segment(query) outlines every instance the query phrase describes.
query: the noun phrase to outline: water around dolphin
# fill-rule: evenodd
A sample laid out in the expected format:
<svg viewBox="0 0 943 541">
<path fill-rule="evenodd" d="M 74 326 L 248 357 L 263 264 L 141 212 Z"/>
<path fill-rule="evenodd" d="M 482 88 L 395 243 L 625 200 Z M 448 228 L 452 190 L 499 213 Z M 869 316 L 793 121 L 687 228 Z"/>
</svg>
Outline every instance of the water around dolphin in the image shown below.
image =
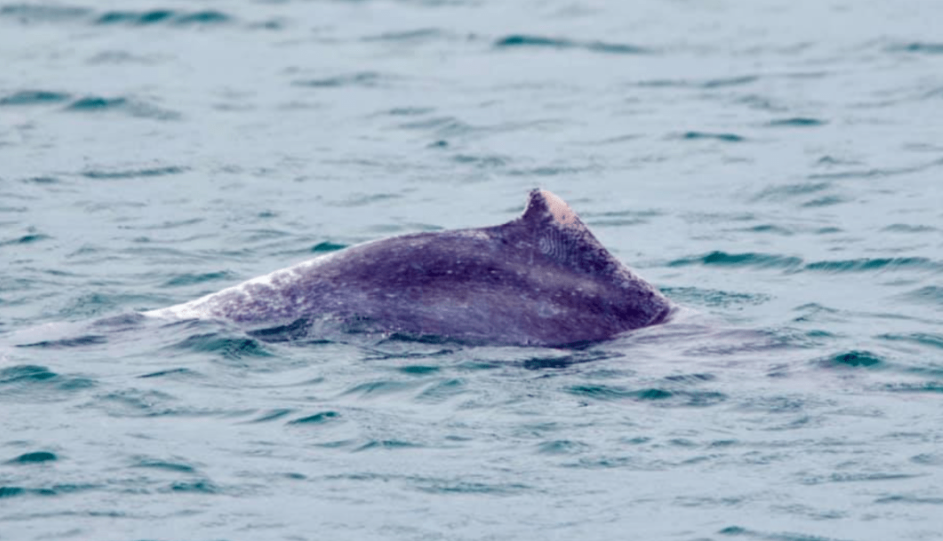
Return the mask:
<svg viewBox="0 0 943 541">
<path fill-rule="evenodd" d="M 183 319 L 218 319 L 230 321 L 265 339 L 283 340 L 315 337 L 327 327 L 339 325 L 346 331 L 391 333 L 411 338 L 455 340 L 468 343 L 540 346 L 556 346 L 611 338 L 618 333 L 663 322 L 672 308 L 667 299 L 608 252 L 564 201 L 548 191 L 533 190 L 523 215 L 507 223 L 490 227 L 406 235 L 365 243 L 262 276 L 191 302 L 144 313 L 149 316 Z"/>
</svg>

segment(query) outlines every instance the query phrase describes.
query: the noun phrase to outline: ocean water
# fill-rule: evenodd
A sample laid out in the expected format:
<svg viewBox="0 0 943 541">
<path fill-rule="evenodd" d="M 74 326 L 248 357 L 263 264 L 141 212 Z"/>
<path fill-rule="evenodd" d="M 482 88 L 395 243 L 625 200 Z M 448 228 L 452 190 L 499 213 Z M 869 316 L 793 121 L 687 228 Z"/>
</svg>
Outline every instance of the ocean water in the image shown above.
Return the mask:
<svg viewBox="0 0 943 541">
<path fill-rule="evenodd" d="M 933 1 L 526 0 L 194 1 L 175 0 L 0 2 L 0 540 L 258 540 L 752 539 L 782 541 L 943 539 L 943 2 Z M 169 306 L 352 244 L 397 234 L 499 224 L 516 217 L 534 186 L 564 197 L 609 249 L 683 308 L 675 321 L 579 349 L 472 347 L 355 336 L 304 343 L 266 343 L 215 322 L 140 323 L 133 312 Z"/>
</svg>

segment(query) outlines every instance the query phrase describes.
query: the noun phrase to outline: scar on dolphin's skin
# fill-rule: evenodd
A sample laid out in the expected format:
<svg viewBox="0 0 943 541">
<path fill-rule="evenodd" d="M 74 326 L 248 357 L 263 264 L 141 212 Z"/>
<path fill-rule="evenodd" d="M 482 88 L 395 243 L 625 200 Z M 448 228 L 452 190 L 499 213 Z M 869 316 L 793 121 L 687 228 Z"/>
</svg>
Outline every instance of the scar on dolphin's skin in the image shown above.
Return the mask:
<svg viewBox="0 0 943 541">
<path fill-rule="evenodd" d="M 533 346 L 560 346 L 608 339 L 626 331 L 664 322 L 671 311 L 671 303 L 657 290 L 626 267 L 600 244 L 572 209 L 561 198 L 544 189 L 530 192 L 526 209 L 520 217 L 498 226 L 405 235 L 364 243 L 280 270 L 186 303 L 143 313 L 148 316 L 179 319 L 204 318 L 231 321 L 257 336 L 283 340 L 315 338 L 328 322 L 358 332 L 387 333 L 416 338 L 431 337 L 474 344 Z"/>
</svg>

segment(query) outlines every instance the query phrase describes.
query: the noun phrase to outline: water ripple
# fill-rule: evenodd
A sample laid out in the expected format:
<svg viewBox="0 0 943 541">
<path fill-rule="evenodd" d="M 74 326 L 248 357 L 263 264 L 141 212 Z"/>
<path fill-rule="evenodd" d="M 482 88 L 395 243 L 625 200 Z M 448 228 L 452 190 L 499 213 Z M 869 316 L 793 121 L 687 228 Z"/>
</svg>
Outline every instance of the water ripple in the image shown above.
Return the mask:
<svg viewBox="0 0 943 541">
<path fill-rule="evenodd" d="M 635 45 L 594 41 L 578 41 L 562 38 L 553 38 L 540 36 L 519 34 L 513 34 L 495 40 L 493 46 L 498 49 L 535 48 L 542 48 L 562 50 L 575 49 L 608 54 L 630 55 L 647 54 L 652 53 L 650 49 Z"/>
<path fill-rule="evenodd" d="M 8 461 L 7 464 L 33 464 L 58 461 L 58 457 L 53 453 L 45 451 L 38 451 L 24 454 Z"/>
<path fill-rule="evenodd" d="M 684 304 L 692 304 L 713 307 L 720 307 L 727 308 L 739 305 L 759 305 L 770 301 L 771 297 L 765 294 L 753 294 L 705 289 L 694 287 L 662 287 L 661 291 L 671 299 Z"/>
<path fill-rule="evenodd" d="M 212 353 L 233 360 L 237 360 L 249 357 L 268 357 L 272 354 L 258 341 L 251 338 L 226 336 L 215 333 L 207 333 L 203 334 L 196 334 L 188 337 L 174 346 L 175 349 L 204 353 Z"/>
<path fill-rule="evenodd" d="M 908 43 L 891 45 L 885 49 L 889 52 L 900 53 L 913 53 L 933 55 L 943 54 L 943 43 L 925 42 L 912 42 Z"/>
<path fill-rule="evenodd" d="M 390 78 L 379 73 L 370 71 L 363 71 L 323 78 L 297 80 L 292 82 L 292 86 L 327 89 L 351 87 L 374 88 L 390 80 Z"/>
<path fill-rule="evenodd" d="M 175 166 L 162 166 L 160 167 L 150 167 L 138 169 L 122 170 L 108 170 L 94 169 L 86 170 L 80 173 L 84 177 L 97 180 L 115 180 L 135 178 L 142 178 L 181 174 L 189 170 L 187 167 Z"/>
<path fill-rule="evenodd" d="M 829 260 L 806 263 L 798 257 L 758 253 L 731 253 L 715 251 L 701 256 L 692 256 L 673 260 L 668 263 L 669 268 L 698 264 L 709 266 L 776 268 L 792 271 L 800 270 L 829 272 L 833 273 L 907 270 L 940 272 L 943 268 L 943 263 L 923 257 L 877 258 L 864 258 L 845 260 Z"/>
<path fill-rule="evenodd" d="M 683 140 L 713 140 L 728 143 L 737 143 L 745 141 L 745 137 L 731 133 L 716 133 L 697 131 L 689 131 L 677 136 L 679 138 Z"/>
<path fill-rule="evenodd" d="M 838 354 L 818 362 L 819 366 L 830 368 L 868 368 L 870 369 L 886 367 L 887 363 L 883 358 L 869 351 L 851 351 Z"/>
<path fill-rule="evenodd" d="M 36 365 L 19 365 L 0 369 L 0 388 L 5 391 L 1 394 L 9 397 L 21 395 L 30 398 L 44 398 L 47 391 L 56 392 L 49 398 L 65 398 L 57 393 L 62 392 L 73 392 L 91 388 L 95 386 L 94 380 L 83 377 L 59 375 L 45 367 Z"/>
<path fill-rule="evenodd" d="M 231 22 L 234 18 L 224 13 L 212 10 L 193 12 L 181 12 L 165 9 L 158 9 L 146 11 L 107 11 L 100 15 L 93 23 L 100 25 L 110 25 L 121 24 L 142 26 L 155 24 L 190 25 L 213 25 Z"/>
<path fill-rule="evenodd" d="M 819 127 L 827 124 L 827 121 L 814 118 L 804 117 L 792 117 L 794 118 L 779 119 L 770 121 L 766 126 L 773 127 Z"/>
<path fill-rule="evenodd" d="M 181 115 L 174 111 L 168 110 L 143 102 L 124 97 L 109 98 L 98 96 L 87 96 L 74 101 L 66 107 L 66 111 L 89 114 L 120 113 L 133 117 L 167 121 L 180 119 Z"/>
<path fill-rule="evenodd" d="M 340 418 L 340 414 L 334 411 L 326 411 L 293 420 L 288 423 L 290 425 L 321 425 L 336 420 Z"/>
<path fill-rule="evenodd" d="M 797 257 L 782 256 L 773 254 L 751 253 L 730 254 L 722 251 L 716 251 L 700 256 L 693 256 L 674 260 L 668 263 L 669 268 L 696 264 L 724 266 L 751 266 L 761 268 L 771 268 L 794 269 L 802 265 L 802 259 Z"/>
<path fill-rule="evenodd" d="M 21 4 L 11 4 L 0 7 L 0 17 L 9 17 L 17 19 L 20 23 L 27 24 L 37 22 L 57 22 L 71 20 L 85 17 L 93 11 L 91 9 L 80 7 L 49 4 L 33 4 L 23 3 Z"/>
<path fill-rule="evenodd" d="M 71 96 L 66 93 L 43 90 L 22 90 L 0 98 L 0 106 L 22 106 L 52 104 L 63 102 L 69 100 Z"/>
</svg>

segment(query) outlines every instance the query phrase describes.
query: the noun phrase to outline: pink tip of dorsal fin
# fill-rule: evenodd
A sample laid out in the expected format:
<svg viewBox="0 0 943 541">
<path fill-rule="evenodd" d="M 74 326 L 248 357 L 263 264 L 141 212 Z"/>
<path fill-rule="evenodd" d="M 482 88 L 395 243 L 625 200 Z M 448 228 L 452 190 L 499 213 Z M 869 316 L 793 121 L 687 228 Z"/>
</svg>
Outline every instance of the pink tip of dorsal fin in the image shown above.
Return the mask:
<svg viewBox="0 0 943 541">
<path fill-rule="evenodd" d="M 534 189 L 529 195 L 529 200 L 523 216 L 525 220 L 542 218 L 546 216 L 550 217 L 552 221 L 561 226 L 580 226 L 581 222 L 576 214 L 563 199 L 547 190 Z"/>
</svg>

